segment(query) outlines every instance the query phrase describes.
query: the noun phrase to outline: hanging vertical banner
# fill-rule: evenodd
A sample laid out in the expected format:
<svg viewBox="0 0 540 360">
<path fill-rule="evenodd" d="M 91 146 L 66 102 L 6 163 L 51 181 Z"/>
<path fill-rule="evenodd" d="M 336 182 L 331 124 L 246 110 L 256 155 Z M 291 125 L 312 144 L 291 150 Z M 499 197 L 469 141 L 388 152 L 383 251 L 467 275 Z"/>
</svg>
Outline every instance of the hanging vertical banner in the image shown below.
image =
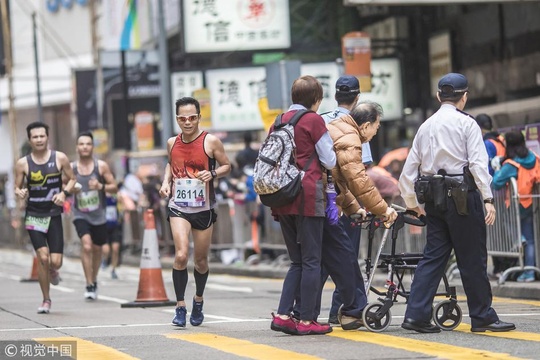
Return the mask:
<svg viewBox="0 0 540 360">
<path fill-rule="evenodd" d="M 362 92 L 367 92 L 371 91 L 371 40 L 368 34 L 363 32 L 349 32 L 342 37 L 342 57 L 344 62 L 345 74 L 358 77 L 360 84 L 360 88 Z"/>
<path fill-rule="evenodd" d="M 212 126 L 214 130 L 225 131 L 258 130 L 263 129 L 263 125 L 258 106 L 258 100 L 266 95 L 265 67 L 250 67 L 248 68 L 237 68 L 231 69 L 209 70 L 205 72 L 206 83 L 210 91 L 210 100 L 212 112 Z"/>
<path fill-rule="evenodd" d="M 251 50 L 286 48 L 290 47 L 289 0 L 215 0 L 211 1 L 193 0 L 183 0 L 183 29 L 185 48 L 186 53 Z"/>
<path fill-rule="evenodd" d="M 143 33 L 142 37 L 146 39 L 150 36 L 149 22 L 146 16 L 139 17 L 140 14 L 147 14 L 149 5 L 147 1 L 133 0 L 102 0 L 102 9 L 101 13 L 102 21 L 100 21 L 100 30 L 102 35 L 100 41 L 102 49 L 109 50 L 121 50 L 140 49 L 141 41 L 141 32 Z"/>
</svg>

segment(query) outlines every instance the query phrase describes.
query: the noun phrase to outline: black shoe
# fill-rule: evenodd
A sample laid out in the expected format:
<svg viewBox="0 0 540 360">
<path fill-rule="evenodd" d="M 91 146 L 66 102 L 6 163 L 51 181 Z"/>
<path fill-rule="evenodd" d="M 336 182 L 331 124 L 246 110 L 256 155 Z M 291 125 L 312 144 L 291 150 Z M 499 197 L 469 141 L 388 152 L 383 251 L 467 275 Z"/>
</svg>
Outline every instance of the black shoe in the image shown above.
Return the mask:
<svg viewBox="0 0 540 360">
<path fill-rule="evenodd" d="M 498 332 L 504 332 L 514 330 L 516 329 L 515 324 L 511 323 L 505 322 L 499 320 L 489 325 L 488 325 L 477 327 L 472 327 L 471 330 L 473 332 L 483 332 L 487 331 Z"/>
<path fill-rule="evenodd" d="M 341 320 L 341 326 L 343 330 L 355 330 L 363 326 L 364 325 L 362 319 L 353 317 L 352 316 L 342 315 Z"/>
<path fill-rule="evenodd" d="M 337 313 L 336 315 L 332 314 L 329 315 L 328 323 L 331 324 L 339 324 L 339 319 L 338 321 Z"/>
<path fill-rule="evenodd" d="M 423 322 L 414 320 L 410 318 L 406 318 L 402 324 L 402 328 L 409 330 L 413 330 L 420 333 L 438 333 L 442 330 L 441 329 L 435 325 L 434 325 L 429 322 Z"/>
</svg>

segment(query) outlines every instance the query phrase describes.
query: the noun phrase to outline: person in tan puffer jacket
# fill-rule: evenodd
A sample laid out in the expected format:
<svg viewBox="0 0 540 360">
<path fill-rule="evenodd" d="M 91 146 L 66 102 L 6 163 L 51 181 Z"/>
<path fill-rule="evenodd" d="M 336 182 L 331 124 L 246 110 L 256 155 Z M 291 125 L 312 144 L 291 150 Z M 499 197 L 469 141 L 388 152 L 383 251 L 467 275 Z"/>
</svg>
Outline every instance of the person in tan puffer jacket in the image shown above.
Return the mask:
<svg viewBox="0 0 540 360">
<path fill-rule="evenodd" d="M 367 175 L 365 167 L 362 161 L 362 144 L 371 140 L 377 133 L 383 112 L 382 108 L 379 104 L 367 101 L 362 101 L 351 112 L 329 123 L 327 127 L 334 144 L 337 161 L 332 173 L 335 183 L 339 186 L 340 193 L 337 197 L 336 203 L 347 216 L 357 213 L 365 216 L 364 208 L 374 214 L 383 217 L 389 223 L 393 222 L 397 216 L 396 211 L 387 205 L 372 181 Z"/>
</svg>

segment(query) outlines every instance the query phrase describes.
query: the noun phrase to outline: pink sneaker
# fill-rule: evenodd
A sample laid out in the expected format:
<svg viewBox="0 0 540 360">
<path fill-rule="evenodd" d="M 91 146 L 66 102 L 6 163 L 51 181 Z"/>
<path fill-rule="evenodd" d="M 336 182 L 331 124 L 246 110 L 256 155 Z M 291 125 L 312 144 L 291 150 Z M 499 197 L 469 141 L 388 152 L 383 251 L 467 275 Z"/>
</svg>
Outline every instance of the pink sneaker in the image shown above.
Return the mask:
<svg viewBox="0 0 540 360">
<path fill-rule="evenodd" d="M 308 324 L 304 324 L 300 321 L 297 326 L 297 331 L 298 335 L 317 335 L 326 334 L 332 332 L 332 327 L 328 324 L 320 324 L 315 321 L 312 321 L 312 322 Z"/>
<path fill-rule="evenodd" d="M 271 327 L 272 330 L 281 332 L 292 335 L 297 335 L 298 333 L 297 328 L 297 324 L 290 316 L 287 320 L 282 319 L 278 316 L 275 316 L 273 312 L 272 314 L 272 318 Z"/>
<path fill-rule="evenodd" d="M 50 311 L 51 305 L 51 301 L 50 299 L 46 299 L 45 301 L 44 299 L 40 307 L 38 307 L 38 314 L 48 314 Z"/>
</svg>

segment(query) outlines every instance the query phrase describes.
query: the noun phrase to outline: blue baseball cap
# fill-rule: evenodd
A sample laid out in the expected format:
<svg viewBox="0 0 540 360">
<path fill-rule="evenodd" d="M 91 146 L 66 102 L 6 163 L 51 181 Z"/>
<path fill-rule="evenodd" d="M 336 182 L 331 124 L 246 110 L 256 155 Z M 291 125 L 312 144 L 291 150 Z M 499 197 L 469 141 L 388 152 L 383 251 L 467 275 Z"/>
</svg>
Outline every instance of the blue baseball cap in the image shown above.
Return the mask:
<svg viewBox="0 0 540 360">
<path fill-rule="evenodd" d="M 438 83 L 438 90 L 441 97 L 452 97 L 461 93 L 468 91 L 468 83 L 467 79 L 464 75 L 457 73 L 448 73 L 441 78 Z"/>
<path fill-rule="evenodd" d="M 360 87 L 359 82 L 357 77 L 349 75 L 344 75 L 339 78 L 336 83 L 336 91 L 345 93 L 350 92 L 360 92 Z"/>
</svg>

